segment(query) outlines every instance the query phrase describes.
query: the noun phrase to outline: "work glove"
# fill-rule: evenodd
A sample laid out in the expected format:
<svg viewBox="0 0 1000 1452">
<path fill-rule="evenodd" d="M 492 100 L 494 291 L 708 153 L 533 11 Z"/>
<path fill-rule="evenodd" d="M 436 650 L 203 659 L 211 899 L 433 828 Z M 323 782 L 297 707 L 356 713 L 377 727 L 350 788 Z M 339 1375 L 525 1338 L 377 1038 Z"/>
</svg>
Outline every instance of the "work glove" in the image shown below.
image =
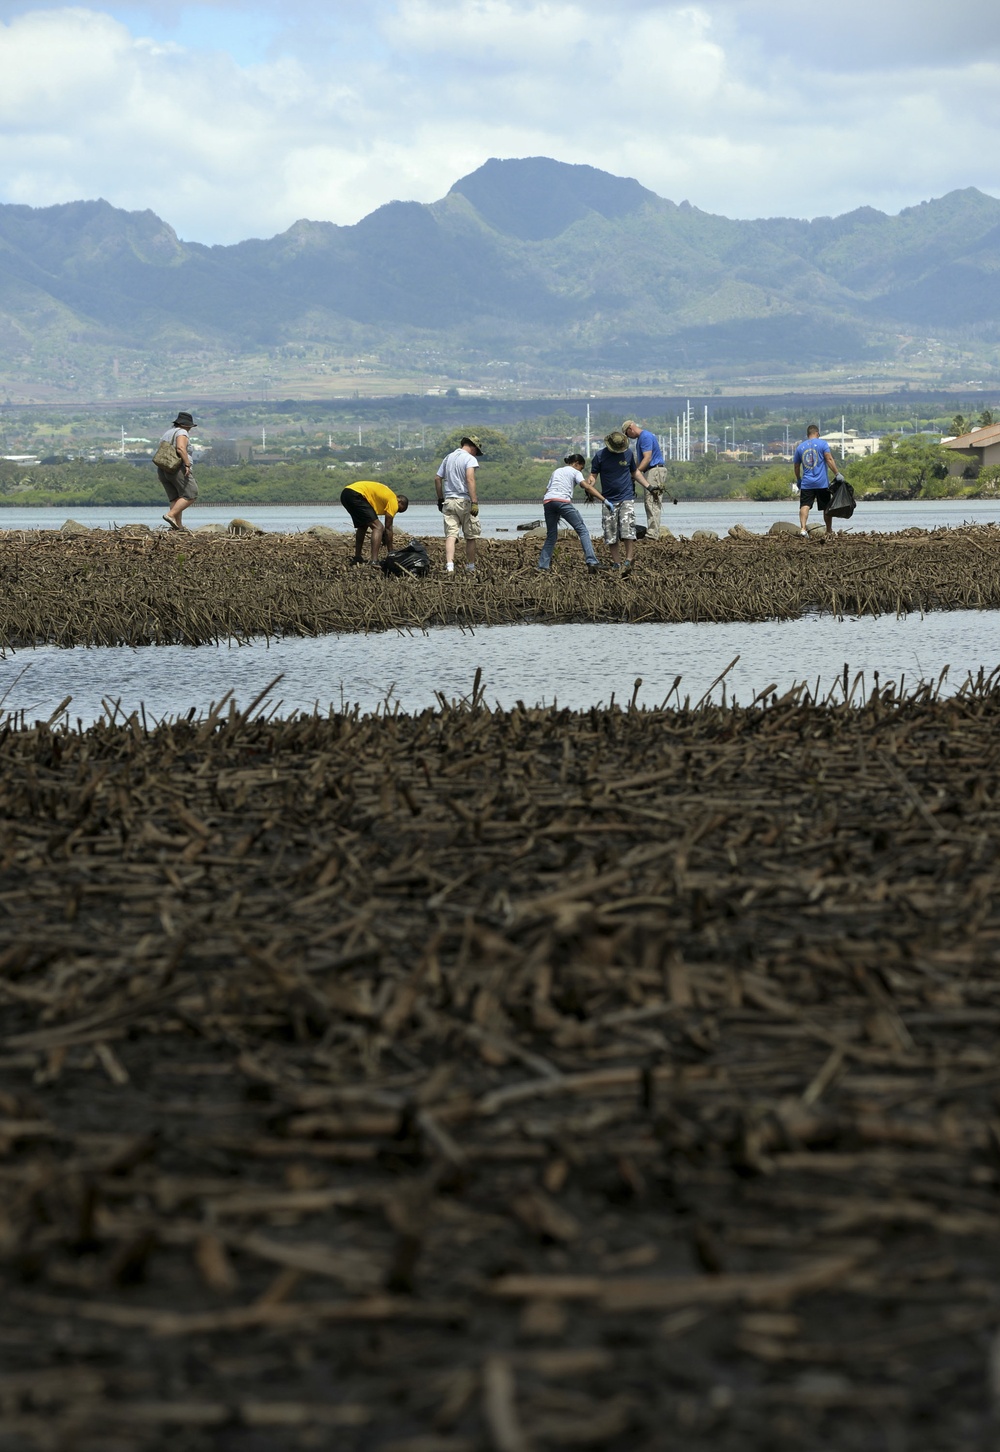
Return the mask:
<svg viewBox="0 0 1000 1452">
<path fill-rule="evenodd" d="M 838 472 L 834 478 L 834 482 L 838 484 L 847 482 L 845 477 L 842 473 Z"/>
<path fill-rule="evenodd" d="M 472 517 L 477 517 L 479 513 L 479 507 L 478 503 L 473 503 L 470 512 Z"/>
<path fill-rule="evenodd" d="M 437 502 L 437 507 L 439 511 L 443 512 L 444 502 L 443 498 L 439 498 L 436 502 Z"/>
</svg>

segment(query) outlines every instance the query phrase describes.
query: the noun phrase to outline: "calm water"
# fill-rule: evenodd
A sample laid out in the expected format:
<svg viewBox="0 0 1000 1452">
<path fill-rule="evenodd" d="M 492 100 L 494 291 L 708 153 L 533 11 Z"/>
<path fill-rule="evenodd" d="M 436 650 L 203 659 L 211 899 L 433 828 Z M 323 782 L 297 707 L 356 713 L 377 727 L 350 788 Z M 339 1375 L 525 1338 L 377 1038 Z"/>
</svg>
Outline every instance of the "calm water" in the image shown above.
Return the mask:
<svg viewBox="0 0 1000 1452">
<path fill-rule="evenodd" d="M 147 715 L 157 718 L 205 708 L 231 689 L 244 707 L 280 673 L 284 677 L 267 698 L 281 713 L 357 703 L 368 711 L 387 701 L 410 712 L 435 703 L 435 691 L 451 699 L 470 694 L 476 667 L 482 667 L 486 701 L 503 705 L 553 703 L 577 707 L 630 699 L 637 676 L 643 678 L 637 699 L 648 706 L 661 703 L 681 674 L 680 694 L 696 701 L 737 654 L 741 659 L 726 678 L 727 698 L 747 702 L 772 682 L 781 690 L 803 680 L 829 688 L 848 662 L 852 672 L 863 671 L 868 689 L 877 670 L 882 681 L 934 679 L 948 665 L 952 689 L 982 666 L 989 672 L 1000 660 L 1000 611 L 836 620 L 829 617 L 751 624 L 579 625 L 517 625 L 465 631 L 445 627 L 426 634 L 342 635 L 235 646 L 114 648 L 29 650 L 0 659 L 0 692 L 5 710 L 26 710 L 29 719 L 46 719 L 68 694 L 74 698 L 68 714 L 87 723 L 102 714 L 102 699 L 119 700 L 126 715 L 144 705 Z"/>
<path fill-rule="evenodd" d="M 1000 501 L 920 501 L 904 503 L 861 504 L 851 521 L 836 524 L 837 529 L 889 532 L 914 526 L 929 529 L 972 521 L 980 523 L 1000 522 Z M 740 523 L 753 532 L 764 533 L 776 519 L 797 520 L 797 506 L 790 494 L 788 500 L 762 504 L 742 501 L 667 503 L 662 519 L 673 533 L 689 535 L 697 528 L 710 528 L 722 534 L 733 524 Z M 235 515 L 252 520 L 269 532 L 297 532 L 319 523 L 346 532 L 352 526 L 340 504 L 323 506 L 256 506 L 194 507 L 185 515 L 192 528 L 207 522 L 227 523 Z M 542 519 L 541 503 L 530 502 L 513 505 L 483 505 L 480 518 L 485 537 L 517 537 L 516 524 Z M 98 528 L 137 522 L 164 529 L 161 508 L 121 508 L 97 506 L 72 511 L 79 522 Z M 27 529 L 58 529 L 68 515 L 65 508 L 4 508 L 0 508 L 0 528 Z M 412 505 L 402 521 L 409 533 L 421 535 L 441 533 L 441 518 L 433 504 Z M 580 506 L 592 533 L 599 533 L 601 515 L 597 505 Z M 637 511 L 640 521 L 644 518 L 641 505 Z"/>
</svg>

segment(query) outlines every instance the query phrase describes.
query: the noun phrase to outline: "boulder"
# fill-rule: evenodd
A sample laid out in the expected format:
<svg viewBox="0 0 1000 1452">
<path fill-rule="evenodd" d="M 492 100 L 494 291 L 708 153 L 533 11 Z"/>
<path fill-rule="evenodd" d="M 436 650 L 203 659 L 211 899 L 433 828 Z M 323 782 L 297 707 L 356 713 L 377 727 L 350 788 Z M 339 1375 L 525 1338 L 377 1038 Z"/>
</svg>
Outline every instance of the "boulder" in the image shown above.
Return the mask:
<svg viewBox="0 0 1000 1452">
<path fill-rule="evenodd" d="M 820 537 L 825 536 L 826 532 L 825 524 L 814 523 L 807 526 L 807 530 L 810 537 Z"/>
<path fill-rule="evenodd" d="M 516 524 L 516 531 L 527 532 L 536 530 L 539 528 L 544 528 L 544 520 L 536 520 L 538 519 L 526 523 Z"/>
<path fill-rule="evenodd" d="M 196 526 L 193 532 L 201 534 L 216 535 L 223 535 L 229 532 L 226 525 L 216 522 L 212 522 Z"/>
<path fill-rule="evenodd" d="M 703 529 L 699 529 L 694 531 L 691 537 L 694 540 L 718 540 L 719 537 L 717 532 L 713 530 Z"/>
<path fill-rule="evenodd" d="M 304 533 L 315 537 L 329 539 L 336 539 L 342 537 L 341 532 L 337 531 L 326 525 L 317 524 L 308 528 Z"/>
<path fill-rule="evenodd" d="M 60 528 L 60 532 L 69 535 L 80 535 L 91 532 L 90 527 L 84 525 L 72 519 L 67 519 Z"/>
<path fill-rule="evenodd" d="M 228 531 L 233 534 L 245 536 L 256 535 L 261 535 L 265 533 L 263 529 L 254 523 L 245 519 L 239 518 L 234 518 L 229 522 Z"/>
<path fill-rule="evenodd" d="M 780 520 L 773 523 L 768 532 L 771 535 L 798 535 L 799 531 L 798 526 L 792 522 L 787 520 Z"/>
<path fill-rule="evenodd" d="M 138 537 L 151 534 L 153 532 L 147 524 L 139 522 L 132 522 L 119 527 L 118 532 L 123 535 Z"/>
<path fill-rule="evenodd" d="M 737 523 L 729 528 L 728 533 L 729 537 L 734 538 L 752 538 L 753 534 L 743 524 Z"/>
</svg>

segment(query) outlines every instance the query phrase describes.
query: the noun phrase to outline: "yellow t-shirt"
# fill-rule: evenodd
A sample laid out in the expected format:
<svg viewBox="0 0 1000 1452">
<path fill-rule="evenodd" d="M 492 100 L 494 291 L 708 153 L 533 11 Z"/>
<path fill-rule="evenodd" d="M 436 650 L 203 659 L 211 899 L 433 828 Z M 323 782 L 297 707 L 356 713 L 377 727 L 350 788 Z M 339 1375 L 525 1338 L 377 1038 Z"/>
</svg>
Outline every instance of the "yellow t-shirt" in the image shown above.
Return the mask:
<svg viewBox="0 0 1000 1452">
<path fill-rule="evenodd" d="M 379 482 L 373 481 L 359 481 L 345 487 L 360 493 L 370 503 L 377 514 L 386 515 L 390 518 L 394 517 L 398 510 L 398 498 L 391 489 Z"/>
</svg>

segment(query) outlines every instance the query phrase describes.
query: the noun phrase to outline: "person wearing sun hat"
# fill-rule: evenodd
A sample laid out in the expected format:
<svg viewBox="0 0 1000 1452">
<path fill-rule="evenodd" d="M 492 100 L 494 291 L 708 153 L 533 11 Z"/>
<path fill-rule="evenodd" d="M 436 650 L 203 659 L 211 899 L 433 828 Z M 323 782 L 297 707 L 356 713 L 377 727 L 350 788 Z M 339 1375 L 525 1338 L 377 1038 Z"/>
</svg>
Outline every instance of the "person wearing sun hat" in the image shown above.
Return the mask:
<svg viewBox="0 0 1000 1452">
<path fill-rule="evenodd" d="M 620 544 L 624 544 L 625 554 L 623 572 L 631 571 L 636 537 L 634 480 L 645 486 L 645 478 L 637 468 L 630 452 L 628 439 L 622 430 L 614 430 L 605 437 L 604 446 L 594 454 L 591 464 L 590 475 L 584 486 L 588 490 L 598 485 L 604 500 L 602 511 L 603 536 L 612 560 L 612 568 L 620 568 Z"/>
<path fill-rule="evenodd" d="M 461 533 L 465 537 L 466 571 L 471 574 L 475 572 L 476 540 L 480 537 L 479 512 L 475 473 L 483 453 L 480 441 L 475 435 L 462 435 L 459 447 L 447 455 L 440 465 L 435 477 L 435 485 L 438 507 L 444 518 L 446 571 L 453 574 L 456 541 Z"/>
<path fill-rule="evenodd" d="M 168 497 L 169 507 L 163 518 L 172 529 L 178 530 L 186 528 L 179 520 L 183 511 L 196 501 L 198 496 L 198 487 L 194 478 L 190 447 L 190 431 L 197 427 L 190 412 L 180 411 L 170 427 L 161 435 L 160 446 L 171 445 L 179 457 L 179 462 L 175 468 L 169 469 L 157 464 L 158 477 Z"/>
</svg>

